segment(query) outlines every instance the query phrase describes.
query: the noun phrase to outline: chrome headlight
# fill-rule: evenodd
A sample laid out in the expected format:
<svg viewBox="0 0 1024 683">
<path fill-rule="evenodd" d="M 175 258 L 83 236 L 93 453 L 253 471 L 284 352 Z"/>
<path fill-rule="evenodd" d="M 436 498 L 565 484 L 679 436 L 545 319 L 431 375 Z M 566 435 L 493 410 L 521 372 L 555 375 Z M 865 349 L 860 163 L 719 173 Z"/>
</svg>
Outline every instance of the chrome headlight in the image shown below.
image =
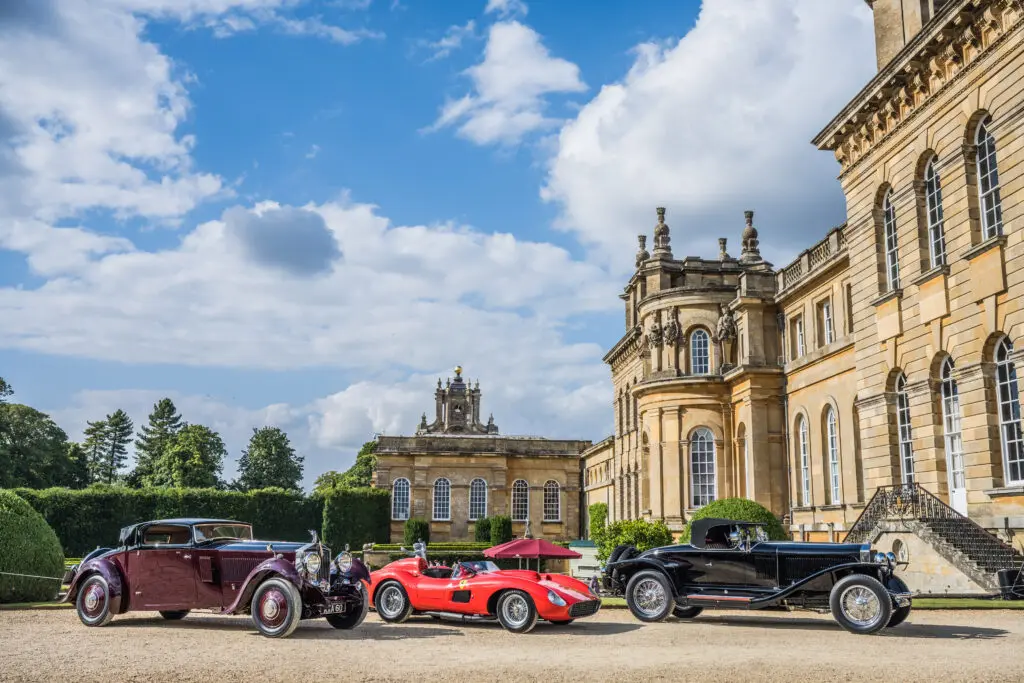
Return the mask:
<svg viewBox="0 0 1024 683">
<path fill-rule="evenodd" d="M 308 572 L 312 575 L 318 575 L 321 565 L 321 558 L 319 554 L 315 552 L 307 552 L 303 558 L 303 562 Z"/>
<path fill-rule="evenodd" d="M 870 548 L 870 544 L 865 543 L 861 545 L 860 552 L 860 561 L 865 563 L 872 561 L 873 556 L 872 552 Z"/>
<path fill-rule="evenodd" d="M 887 552 L 886 555 L 888 561 L 891 566 L 895 566 L 897 560 L 896 555 L 892 552 Z"/>
<path fill-rule="evenodd" d="M 887 559 L 886 554 L 882 552 L 876 552 L 874 555 L 874 562 L 881 564 L 887 564 Z"/>
<path fill-rule="evenodd" d="M 336 565 L 339 571 L 343 573 L 347 573 L 351 570 L 353 563 L 353 556 L 348 552 L 341 552 L 335 560 Z"/>
<path fill-rule="evenodd" d="M 549 602 L 557 606 L 561 607 L 566 605 L 566 601 L 551 590 L 549 590 L 547 595 Z"/>
</svg>

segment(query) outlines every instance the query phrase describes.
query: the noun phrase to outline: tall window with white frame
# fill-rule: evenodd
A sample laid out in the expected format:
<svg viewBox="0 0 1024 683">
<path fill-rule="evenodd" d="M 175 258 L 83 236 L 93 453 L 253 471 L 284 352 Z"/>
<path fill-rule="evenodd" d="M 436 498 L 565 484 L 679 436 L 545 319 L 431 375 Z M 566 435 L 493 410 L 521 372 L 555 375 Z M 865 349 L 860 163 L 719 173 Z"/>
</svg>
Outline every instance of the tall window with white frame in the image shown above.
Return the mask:
<svg viewBox="0 0 1024 683">
<path fill-rule="evenodd" d="M 830 502 L 834 506 L 842 503 L 841 485 L 837 416 L 832 407 L 828 406 L 826 410 L 826 418 L 825 422 L 826 432 L 826 441 L 829 463 L 829 480 Z"/>
<path fill-rule="evenodd" d="M 550 480 L 545 483 L 543 491 L 544 509 L 544 522 L 561 522 L 560 496 L 560 486 L 555 480 Z"/>
<path fill-rule="evenodd" d="M 950 465 L 949 478 L 949 485 L 952 491 L 965 489 L 965 478 L 963 446 L 961 432 L 961 412 L 959 400 L 957 383 L 953 377 L 954 364 L 951 358 L 947 357 L 942 364 L 941 375 L 941 389 L 943 413 L 944 439 L 947 457 Z"/>
<path fill-rule="evenodd" d="M 526 521 L 529 517 L 529 485 L 525 480 L 519 479 L 514 482 L 512 488 L 511 512 L 513 521 Z"/>
<path fill-rule="evenodd" d="M 1020 399 L 1015 364 L 1011 358 L 1013 347 L 1008 338 L 1004 337 L 997 346 L 996 357 L 998 391 L 1000 404 L 999 408 L 1005 485 L 1015 485 L 1024 483 L 1024 433 L 1022 433 Z"/>
<path fill-rule="evenodd" d="M 900 462 L 902 482 L 906 484 L 914 484 L 914 457 L 910 416 L 909 399 L 906 384 L 906 377 L 901 373 L 897 379 L 895 385 L 897 397 L 897 420 Z"/>
<path fill-rule="evenodd" d="M 476 478 L 470 483 L 469 504 L 469 519 L 473 521 L 487 517 L 487 499 L 488 495 L 487 482 L 481 478 Z"/>
<path fill-rule="evenodd" d="M 795 341 L 796 345 L 795 354 L 798 359 L 803 356 L 805 352 L 805 343 L 803 317 L 798 315 L 795 319 Z"/>
<path fill-rule="evenodd" d="M 408 479 L 404 478 L 399 478 L 393 483 L 392 492 L 392 520 L 405 520 L 409 519 L 410 509 L 410 483 Z"/>
<path fill-rule="evenodd" d="M 699 375 L 709 374 L 710 370 L 709 349 L 709 336 L 706 330 L 702 329 L 697 329 L 692 332 L 690 341 L 691 373 Z"/>
<path fill-rule="evenodd" d="M 977 172 L 979 199 L 981 212 L 982 232 L 985 240 L 1002 234 L 1003 229 L 999 180 L 996 156 L 995 140 L 989 130 L 991 123 L 991 117 L 987 117 L 979 123 L 975 137 L 977 149 Z"/>
<path fill-rule="evenodd" d="M 886 194 L 883 200 L 883 226 L 886 267 L 886 279 L 888 292 L 900 288 L 899 271 L 898 238 L 894 205 L 892 199 L 893 193 L 891 188 Z"/>
<path fill-rule="evenodd" d="M 834 327 L 831 304 L 831 299 L 825 299 L 819 303 L 818 307 L 819 315 L 819 326 L 821 337 L 819 342 L 819 346 L 831 344 L 835 339 Z"/>
<path fill-rule="evenodd" d="M 447 521 L 451 520 L 450 511 L 451 482 L 446 478 L 439 478 L 434 482 L 433 491 L 433 520 L 438 521 Z"/>
<path fill-rule="evenodd" d="M 811 487 L 810 464 L 808 425 L 806 419 L 801 415 L 798 419 L 798 442 L 800 461 L 801 483 L 801 505 L 808 508 L 812 505 L 811 496 Z"/>
<path fill-rule="evenodd" d="M 930 267 L 936 268 L 946 264 L 946 251 L 944 237 L 944 220 L 943 216 L 941 182 L 937 167 L 937 157 L 932 157 L 925 168 L 924 182 L 929 251 Z"/>
<path fill-rule="evenodd" d="M 690 445 L 691 475 L 690 479 L 692 508 L 699 508 L 712 502 L 716 499 L 716 481 L 715 448 L 714 436 L 708 428 L 697 428 L 691 437 Z"/>
</svg>

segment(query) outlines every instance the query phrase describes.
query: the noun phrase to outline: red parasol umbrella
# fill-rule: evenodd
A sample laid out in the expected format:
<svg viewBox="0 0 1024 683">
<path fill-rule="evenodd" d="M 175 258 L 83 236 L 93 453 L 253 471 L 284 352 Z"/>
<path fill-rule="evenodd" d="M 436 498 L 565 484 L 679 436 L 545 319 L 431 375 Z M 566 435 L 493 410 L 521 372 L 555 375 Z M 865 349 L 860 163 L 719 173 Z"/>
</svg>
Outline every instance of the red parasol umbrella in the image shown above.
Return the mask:
<svg viewBox="0 0 1024 683">
<path fill-rule="evenodd" d="M 493 559 L 526 558 L 531 559 L 549 559 L 578 558 L 583 556 L 579 553 L 542 539 L 524 538 L 526 539 L 517 539 L 488 549 L 483 552 L 484 556 Z"/>
</svg>

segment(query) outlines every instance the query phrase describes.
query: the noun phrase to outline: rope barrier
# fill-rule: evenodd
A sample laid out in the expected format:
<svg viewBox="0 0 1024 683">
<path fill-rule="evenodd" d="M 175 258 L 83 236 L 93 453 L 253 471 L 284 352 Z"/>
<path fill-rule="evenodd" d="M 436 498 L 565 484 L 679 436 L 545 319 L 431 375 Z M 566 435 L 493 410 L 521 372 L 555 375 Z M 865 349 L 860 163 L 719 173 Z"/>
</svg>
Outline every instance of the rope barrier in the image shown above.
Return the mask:
<svg viewBox="0 0 1024 683">
<path fill-rule="evenodd" d="M 4 572 L 0 572 L 0 575 L 15 576 L 21 577 L 42 579 L 59 581 L 63 581 L 63 577 L 56 577 L 58 578 L 44 576 L 23 574 L 18 573 Z"/>
</svg>

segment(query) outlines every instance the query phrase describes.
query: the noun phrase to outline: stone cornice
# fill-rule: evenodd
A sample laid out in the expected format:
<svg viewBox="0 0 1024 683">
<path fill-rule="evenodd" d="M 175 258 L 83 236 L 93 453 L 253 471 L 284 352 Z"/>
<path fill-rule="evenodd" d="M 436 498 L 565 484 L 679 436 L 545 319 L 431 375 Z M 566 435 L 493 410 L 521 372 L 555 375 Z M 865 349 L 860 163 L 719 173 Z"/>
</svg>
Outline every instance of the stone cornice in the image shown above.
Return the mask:
<svg viewBox="0 0 1024 683">
<path fill-rule="evenodd" d="M 627 332 L 607 353 L 603 358 L 602 361 L 612 366 L 613 371 L 618 369 L 621 359 L 628 358 L 631 354 L 635 355 L 639 349 L 642 336 L 642 331 L 641 326 L 637 325 Z"/>
<path fill-rule="evenodd" d="M 1024 23 L 1024 0 L 956 0 L 941 10 L 917 36 L 907 44 L 812 141 L 818 148 L 832 150 L 845 173 L 855 166 L 873 147 L 909 122 L 920 109 L 936 95 L 962 79 L 984 55 Z"/>
</svg>

